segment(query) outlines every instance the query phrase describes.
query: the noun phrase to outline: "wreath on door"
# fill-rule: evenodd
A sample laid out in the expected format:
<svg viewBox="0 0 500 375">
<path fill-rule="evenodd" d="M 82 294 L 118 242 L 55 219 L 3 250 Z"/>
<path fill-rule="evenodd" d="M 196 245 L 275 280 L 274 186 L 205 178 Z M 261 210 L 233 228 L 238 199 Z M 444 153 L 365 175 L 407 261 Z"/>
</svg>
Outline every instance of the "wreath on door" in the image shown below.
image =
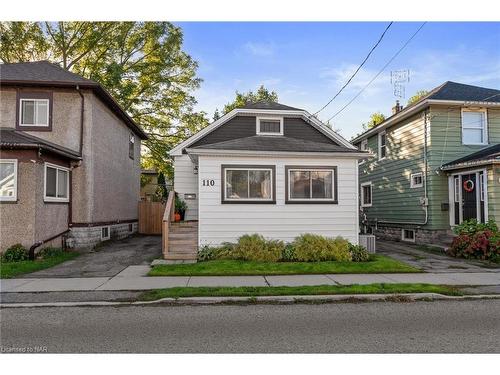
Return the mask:
<svg viewBox="0 0 500 375">
<path fill-rule="evenodd" d="M 463 186 L 463 187 L 465 191 L 470 193 L 471 192 L 474 190 L 474 183 L 471 179 L 464 181 Z"/>
</svg>

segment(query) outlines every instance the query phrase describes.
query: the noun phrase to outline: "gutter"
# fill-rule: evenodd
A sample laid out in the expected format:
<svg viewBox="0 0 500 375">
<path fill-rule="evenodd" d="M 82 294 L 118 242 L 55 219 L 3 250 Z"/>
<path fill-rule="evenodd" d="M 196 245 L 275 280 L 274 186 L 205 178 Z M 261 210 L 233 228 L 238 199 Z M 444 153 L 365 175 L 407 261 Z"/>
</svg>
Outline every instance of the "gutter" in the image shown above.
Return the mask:
<svg viewBox="0 0 500 375">
<path fill-rule="evenodd" d="M 426 109 L 424 113 L 424 169 L 425 167 L 424 174 L 424 196 L 422 204 L 425 215 L 424 221 L 420 222 L 393 221 L 389 220 L 376 220 L 376 226 L 378 223 L 391 224 L 416 225 L 422 226 L 428 224 L 428 189 L 427 185 L 428 173 L 427 143 L 428 133 L 427 127 L 428 123 L 428 109 Z"/>
<path fill-rule="evenodd" d="M 273 155 L 280 156 L 280 155 L 287 156 L 297 156 L 306 157 L 308 156 L 313 157 L 330 156 L 361 159 L 370 157 L 375 155 L 367 152 L 305 152 L 285 151 L 281 151 L 237 150 L 217 150 L 213 149 L 191 148 L 186 148 L 186 153 L 193 155 L 211 155 L 254 156 L 269 156 Z"/>
</svg>

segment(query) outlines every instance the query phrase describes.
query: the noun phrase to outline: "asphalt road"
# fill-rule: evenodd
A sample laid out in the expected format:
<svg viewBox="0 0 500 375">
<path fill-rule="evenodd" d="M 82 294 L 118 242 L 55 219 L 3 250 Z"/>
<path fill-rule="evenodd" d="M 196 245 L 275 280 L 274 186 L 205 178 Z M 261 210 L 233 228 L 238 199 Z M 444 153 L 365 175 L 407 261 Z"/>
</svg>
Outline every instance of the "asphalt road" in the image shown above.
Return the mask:
<svg viewBox="0 0 500 375">
<path fill-rule="evenodd" d="M 352 303 L 311 305 L 156 306 L 113 307 L 2 309 L 1 314 L 1 348 L 4 353 L 13 350 L 46 350 L 50 352 L 141 352 L 184 353 L 189 352 L 214 353 L 301 352 L 310 353 L 455 352 L 467 353 L 472 352 L 500 353 L 500 300 L 479 300 L 403 303 Z"/>
</svg>

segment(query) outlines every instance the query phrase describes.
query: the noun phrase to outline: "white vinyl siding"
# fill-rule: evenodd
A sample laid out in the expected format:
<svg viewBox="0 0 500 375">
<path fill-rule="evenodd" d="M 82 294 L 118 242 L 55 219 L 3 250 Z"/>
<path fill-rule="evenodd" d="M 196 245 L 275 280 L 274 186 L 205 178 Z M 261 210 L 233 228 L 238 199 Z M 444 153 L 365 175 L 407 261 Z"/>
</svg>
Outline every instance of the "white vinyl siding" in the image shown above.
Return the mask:
<svg viewBox="0 0 500 375">
<path fill-rule="evenodd" d="M 199 184 L 199 245 L 217 245 L 223 242 L 233 242 L 243 234 L 259 233 L 268 238 L 279 239 L 289 242 L 302 233 L 313 233 L 330 237 L 341 236 L 354 243 L 358 243 L 357 159 L 319 157 L 315 158 L 295 157 L 270 157 L 199 156 L 199 180 L 215 180 L 214 186 L 205 186 Z M 276 204 L 221 204 L 221 166 L 229 164 L 246 165 L 274 165 L 276 176 Z M 285 204 L 285 167 L 288 165 L 312 166 L 328 166 L 337 167 L 338 183 L 338 204 Z"/>
<path fill-rule="evenodd" d="M 174 189 L 178 194 L 181 199 L 185 200 L 188 207 L 185 215 L 185 220 L 198 220 L 198 179 L 199 175 L 195 173 L 195 165 L 187 154 L 181 156 L 175 156 L 174 161 Z M 196 194 L 196 199 L 185 199 L 185 194 Z"/>
</svg>

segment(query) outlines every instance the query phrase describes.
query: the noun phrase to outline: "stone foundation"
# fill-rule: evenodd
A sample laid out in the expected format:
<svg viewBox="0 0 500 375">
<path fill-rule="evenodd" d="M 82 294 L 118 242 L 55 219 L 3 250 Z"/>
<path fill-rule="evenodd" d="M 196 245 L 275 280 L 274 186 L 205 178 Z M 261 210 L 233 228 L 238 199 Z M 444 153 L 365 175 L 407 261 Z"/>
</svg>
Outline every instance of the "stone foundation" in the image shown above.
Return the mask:
<svg viewBox="0 0 500 375">
<path fill-rule="evenodd" d="M 423 229 L 419 227 L 404 225 L 399 226 L 393 225 L 391 226 L 378 224 L 376 227 L 372 227 L 373 233 L 377 238 L 394 241 L 398 241 L 414 243 L 410 241 L 402 241 L 402 229 L 410 229 L 415 231 L 415 244 L 434 245 L 447 245 L 451 244 L 452 238 L 451 232 L 448 230 L 433 230 Z"/>
<path fill-rule="evenodd" d="M 108 241 L 101 239 L 101 232 L 103 227 L 109 227 L 110 236 L 110 240 L 117 240 L 125 238 L 137 232 L 138 230 L 138 225 L 137 221 L 132 223 L 124 223 L 100 226 L 84 227 L 73 227 L 68 235 L 67 245 L 72 248 L 87 249 L 91 249 L 101 242 Z"/>
</svg>

